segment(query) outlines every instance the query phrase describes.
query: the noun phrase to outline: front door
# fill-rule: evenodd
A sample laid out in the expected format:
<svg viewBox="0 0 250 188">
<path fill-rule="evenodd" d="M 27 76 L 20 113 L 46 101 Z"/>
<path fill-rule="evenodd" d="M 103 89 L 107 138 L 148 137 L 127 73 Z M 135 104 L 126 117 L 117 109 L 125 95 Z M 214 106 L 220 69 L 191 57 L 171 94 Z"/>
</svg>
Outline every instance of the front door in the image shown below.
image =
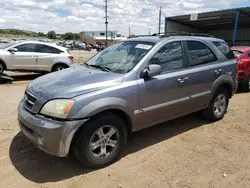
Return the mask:
<svg viewBox="0 0 250 188">
<path fill-rule="evenodd" d="M 166 44 L 162 47 L 153 57 L 149 62 L 149 64 L 157 64 L 161 65 L 162 69 L 162 74 L 149 78 L 145 79 L 141 79 L 138 81 L 139 89 L 139 109 L 136 113 L 137 124 L 140 126 L 146 126 L 146 125 L 166 118 L 166 119 L 188 111 L 190 107 L 189 103 L 190 99 L 188 95 L 188 76 L 185 71 L 185 60 L 183 50 L 183 46 L 181 41 L 177 41 Z"/>
<path fill-rule="evenodd" d="M 10 54 L 8 61 L 11 66 L 10 65 L 10 69 L 17 70 L 36 70 L 36 63 L 37 59 L 34 54 L 35 48 L 36 48 L 36 44 L 28 43 L 27 44 L 23 44 L 15 46 L 14 48 L 15 48 L 19 51 L 11 53 Z"/>
</svg>

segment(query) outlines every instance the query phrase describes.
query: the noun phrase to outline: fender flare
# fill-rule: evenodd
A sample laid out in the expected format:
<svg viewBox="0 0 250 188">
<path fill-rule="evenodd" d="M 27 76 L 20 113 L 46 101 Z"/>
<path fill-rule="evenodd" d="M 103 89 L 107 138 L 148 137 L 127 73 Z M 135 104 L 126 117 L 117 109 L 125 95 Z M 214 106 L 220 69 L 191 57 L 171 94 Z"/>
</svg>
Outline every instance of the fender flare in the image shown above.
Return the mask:
<svg viewBox="0 0 250 188">
<path fill-rule="evenodd" d="M 233 81 L 232 77 L 231 77 L 228 75 L 223 75 L 218 78 L 217 79 L 213 84 L 212 86 L 210 99 L 210 101 L 216 92 L 222 85 L 227 86 L 227 88 L 225 88 L 229 90 L 229 93 L 230 99 L 233 93 Z"/>
</svg>

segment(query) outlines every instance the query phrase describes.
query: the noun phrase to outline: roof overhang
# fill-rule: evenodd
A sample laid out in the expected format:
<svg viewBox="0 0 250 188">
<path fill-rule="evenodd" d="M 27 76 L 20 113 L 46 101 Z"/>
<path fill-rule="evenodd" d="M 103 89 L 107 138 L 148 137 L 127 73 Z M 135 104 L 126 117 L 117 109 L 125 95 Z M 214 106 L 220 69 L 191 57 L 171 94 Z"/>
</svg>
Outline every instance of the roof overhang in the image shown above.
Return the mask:
<svg viewBox="0 0 250 188">
<path fill-rule="evenodd" d="M 203 31 L 216 30 L 229 29 L 233 29 L 235 25 L 235 22 L 237 11 L 240 11 L 239 18 L 238 28 L 249 28 L 250 26 L 250 7 L 245 7 L 243 8 L 231 9 L 211 12 L 199 13 L 198 14 L 197 20 L 190 20 L 191 15 L 185 15 L 170 17 L 165 18 L 170 21 L 195 28 Z"/>
</svg>

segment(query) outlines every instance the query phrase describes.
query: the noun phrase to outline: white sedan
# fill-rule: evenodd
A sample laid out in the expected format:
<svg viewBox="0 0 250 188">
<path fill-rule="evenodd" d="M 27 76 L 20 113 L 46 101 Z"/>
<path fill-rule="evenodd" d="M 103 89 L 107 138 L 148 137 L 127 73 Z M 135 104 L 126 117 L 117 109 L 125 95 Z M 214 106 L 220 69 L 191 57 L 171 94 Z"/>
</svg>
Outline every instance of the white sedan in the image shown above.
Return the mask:
<svg viewBox="0 0 250 188">
<path fill-rule="evenodd" d="M 68 52 L 66 48 L 62 47 L 52 44 L 42 42 L 34 41 L 26 41 L 24 42 L 4 45 L 0 46 L 0 75 L 4 70 L 19 71 L 42 72 L 51 72 L 61 70 L 70 67 L 73 63 L 73 56 Z"/>
</svg>

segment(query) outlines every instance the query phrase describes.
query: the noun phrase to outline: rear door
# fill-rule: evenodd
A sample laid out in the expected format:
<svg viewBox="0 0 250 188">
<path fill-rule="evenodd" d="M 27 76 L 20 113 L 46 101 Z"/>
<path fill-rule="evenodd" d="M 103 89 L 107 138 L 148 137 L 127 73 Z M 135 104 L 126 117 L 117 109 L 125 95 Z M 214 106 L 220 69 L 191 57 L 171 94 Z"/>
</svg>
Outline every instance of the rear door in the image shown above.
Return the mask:
<svg viewBox="0 0 250 188">
<path fill-rule="evenodd" d="M 187 40 L 186 43 L 186 47 L 189 64 L 189 68 L 188 69 L 190 72 L 188 78 L 189 76 L 189 94 L 192 101 L 192 105 L 194 109 L 198 109 L 203 107 L 207 105 L 211 93 L 211 89 L 213 84 L 218 77 L 220 76 L 221 72 L 217 57 L 210 47 L 204 42 L 199 40 Z"/>
<path fill-rule="evenodd" d="M 37 70 L 44 71 L 50 71 L 54 63 L 55 58 L 59 57 L 61 52 L 59 49 L 46 45 L 42 44 L 38 44 L 37 47 L 35 55 L 37 58 Z M 59 63 L 59 62 L 60 61 L 56 62 Z"/>
<path fill-rule="evenodd" d="M 36 48 L 36 44 L 32 43 L 28 43 L 24 44 L 18 45 L 13 48 L 15 48 L 19 51 L 11 53 L 10 54 L 9 58 L 8 62 L 9 61 L 11 65 L 11 69 L 20 70 L 36 70 L 36 58 L 34 54 Z"/>
<path fill-rule="evenodd" d="M 198 40 L 186 40 L 186 48 L 189 64 L 188 70 L 190 71 L 189 78 L 189 94 L 192 101 L 192 105 L 194 109 L 198 109 L 202 108 L 208 104 L 211 93 L 212 85 L 221 75 L 225 74 L 228 70 L 228 64 L 226 58 L 220 58 L 220 57 L 213 47 L 204 41 L 196 39 Z"/>
</svg>

